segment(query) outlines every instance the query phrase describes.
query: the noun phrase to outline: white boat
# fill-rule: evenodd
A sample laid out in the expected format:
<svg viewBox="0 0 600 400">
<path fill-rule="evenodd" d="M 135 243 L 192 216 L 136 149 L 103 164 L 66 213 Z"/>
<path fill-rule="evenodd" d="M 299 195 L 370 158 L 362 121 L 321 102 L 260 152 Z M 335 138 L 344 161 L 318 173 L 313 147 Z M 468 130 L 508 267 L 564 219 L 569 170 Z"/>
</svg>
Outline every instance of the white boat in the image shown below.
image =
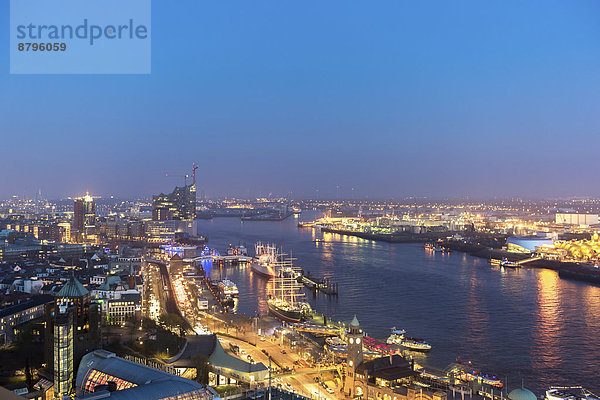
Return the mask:
<svg viewBox="0 0 600 400">
<path fill-rule="evenodd" d="M 421 351 L 427 351 L 431 350 L 431 345 L 424 340 L 415 338 L 405 337 L 400 344 L 401 346 L 412 350 Z"/>
<path fill-rule="evenodd" d="M 279 258 L 279 254 L 275 245 L 271 244 L 264 244 L 258 241 L 255 245 L 255 256 L 251 263 L 251 270 L 260 275 L 269 278 L 273 278 L 278 276 L 276 266 Z"/>
<path fill-rule="evenodd" d="M 560 387 L 554 386 L 545 392 L 545 400 L 599 400 L 599 397 L 586 389 L 580 386 L 570 387 Z"/>
<path fill-rule="evenodd" d="M 391 334 L 388 338 L 386 342 L 388 344 L 395 344 L 411 350 L 422 351 L 427 351 L 431 350 L 431 345 L 423 339 L 413 338 L 405 336 L 406 332 L 405 330 L 393 328 Z"/>
<path fill-rule="evenodd" d="M 406 331 L 402 329 L 398 329 L 394 327 L 391 331 L 391 335 L 388 338 L 386 342 L 388 344 L 396 344 L 400 345 L 401 341 L 403 340 L 404 336 L 406 333 Z"/>
<path fill-rule="evenodd" d="M 222 295 L 233 297 L 238 297 L 239 295 L 239 291 L 236 284 L 228 279 L 224 279 L 218 282 L 218 286 L 219 290 L 224 294 Z"/>
<path fill-rule="evenodd" d="M 519 268 L 520 266 L 520 265 L 514 262 L 508 261 L 507 259 L 503 259 L 500 263 L 499 265 L 502 267 L 509 268 Z"/>
</svg>

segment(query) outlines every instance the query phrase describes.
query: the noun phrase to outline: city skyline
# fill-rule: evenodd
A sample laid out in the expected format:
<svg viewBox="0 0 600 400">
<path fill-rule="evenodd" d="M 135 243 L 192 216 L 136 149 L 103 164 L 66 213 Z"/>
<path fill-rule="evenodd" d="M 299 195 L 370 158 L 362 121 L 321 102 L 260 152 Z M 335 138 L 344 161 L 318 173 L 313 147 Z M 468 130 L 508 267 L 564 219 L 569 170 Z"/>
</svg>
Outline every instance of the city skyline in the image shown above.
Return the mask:
<svg viewBox="0 0 600 400">
<path fill-rule="evenodd" d="M 33 197 L 39 188 L 50 198 L 79 195 L 85 192 L 133 198 L 171 190 L 184 182 L 164 177 L 165 173 L 190 174 L 191 162 L 199 162 L 198 190 L 203 189 L 208 197 L 231 196 L 253 197 L 270 193 L 301 198 L 316 197 L 337 198 L 336 185 L 351 199 L 353 186 L 356 198 L 399 198 L 407 196 L 494 198 L 512 196 L 537 197 L 600 196 L 600 189 L 591 185 L 597 170 L 595 160 L 600 141 L 596 131 L 600 118 L 595 106 L 600 103 L 600 47 L 597 40 L 600 28 L 593 17 L 600 12 L 598 2 L 523 4 L 512 2 L 465 2 L 458 3 L 412 4 L 382 3 L 376 7 L 342 3 L 287 5 L 272 2 L 244 5 L 187 3 L 178 7 L 153 3 L 152 68 L 151 75 L 0 75 L 0 94 L 3 148 L 24 150 L 3 153 L 3 175 L 13 177 L 0 185 L 0 199 L 16 194 Z M 8 27 L 8 12 L 0 14 L 0 26 Z M 8 66 L 8 52 L 0 60 Z"/>
</svg>

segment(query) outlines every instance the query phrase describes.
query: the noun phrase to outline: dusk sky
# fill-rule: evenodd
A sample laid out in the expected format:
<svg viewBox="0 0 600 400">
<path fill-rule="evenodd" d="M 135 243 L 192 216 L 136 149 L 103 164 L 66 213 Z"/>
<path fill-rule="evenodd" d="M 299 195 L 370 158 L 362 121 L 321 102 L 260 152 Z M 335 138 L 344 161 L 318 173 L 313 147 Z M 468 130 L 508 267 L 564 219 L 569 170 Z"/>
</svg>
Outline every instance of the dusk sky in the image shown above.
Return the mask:
<svg viewBox="0 0 600 400">
<path fill-rule="evenodd" d="M 32 197 L 39 187 L 49 199 L 82 194 L 87 188 L 92 194 L 137 197 L 170 190 L 184 180 L 164 177 L 164 173 L 191 173 L 192 161 L 200 164 L 198 186 L 207 196 L 289 194 L 296 197 L 335 196 L 337 184 L 343 197 L 350 197 L 352 186 L 356 197 L 447 196 L 599 196 L 600 132 L 600 1 L 391 1 L 369 2 L 327 1 L 154 1 L 152 5 L 152 73 L 148 75 L 9 75 L 9 51 L 1 51 L 0 98 L 0 199 L 14 194 Z M 0 14 L 3 49 L 8 49 L 9 2 L 4 0 Z"/>
</svg>

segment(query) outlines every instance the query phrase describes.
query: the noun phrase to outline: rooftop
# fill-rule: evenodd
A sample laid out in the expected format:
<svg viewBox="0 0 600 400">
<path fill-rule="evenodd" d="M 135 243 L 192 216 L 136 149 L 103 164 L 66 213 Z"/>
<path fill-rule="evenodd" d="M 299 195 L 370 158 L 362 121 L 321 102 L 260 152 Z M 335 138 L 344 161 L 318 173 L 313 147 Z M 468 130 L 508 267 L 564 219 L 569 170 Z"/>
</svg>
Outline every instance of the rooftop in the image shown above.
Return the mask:
<svg viewBox="0 0 600 400">
<path fill-rule="evenodd" d="M 77 398 L 87 400 L 105 398 L 115 399 L 142 400 L 160 399 L 175 395 L 193 392 L 200 392 L 196 398 L 212 399 L 218 395 L 210 388 L 193 381 L 117 357 L 114 353 L 103 350 L 97 350 L 87 354 L 82 359 L 76 377 L 76 387 L 81 389 L 89 375 L 90 370 L 95 370 L 137 385 L 127 389 L 112 392 L 104 391 L 87 394 Z"/>
<path fill-rule="evenodd" d="M 418 374 L 411 368 L 411 364 L 403 357 L 399 355 L 389 355 L 391 356 L 382 357 L 361 363 L 357 368 L 357 372 L 364 374 L 368 374 L 370 377 L 374 377 L 390 381 L 404 378 Z"/>
<path fill-rule="evenodd" d="M 68 282 L 64 285 L 56 295 L 56 297 L 63 297 L 70 298 L 83 297 L 89 294 L 89 292 L 75 277 L 73 272 Z"/>
<path fill-rule="evenodd" d="M 53 300 L 53 296 L 49 295 L 39 295 L 28 301 L 23 302 L 19 304 L 7 307 L 0 310 L 0 318 L 15 314 L 15 313 L 31 308 L 44 304 L 51 302 Z"/>
</svg>

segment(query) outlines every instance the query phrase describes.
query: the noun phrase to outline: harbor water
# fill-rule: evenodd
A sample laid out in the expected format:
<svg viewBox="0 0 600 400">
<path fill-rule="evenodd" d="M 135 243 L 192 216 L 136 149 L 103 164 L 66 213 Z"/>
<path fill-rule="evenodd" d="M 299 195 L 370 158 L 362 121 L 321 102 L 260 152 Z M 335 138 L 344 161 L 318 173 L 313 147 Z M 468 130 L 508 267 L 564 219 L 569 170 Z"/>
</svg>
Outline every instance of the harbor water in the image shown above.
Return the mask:
<svg viewBox="0 0 600 400">
<path fill-rule="evenodd" d="M 281 222 L 243 222 L 236 218 L 221 218 L 199 221 L 199 233 L 208 236 L 210 246 L 224 253 L 229 244 L 245 244 L 252 255 L 255 241 L 275 243 L 295 258 L 295 264 L 317 277 L 328 277 L 339 284 L 339 296 L 331 297 L 306 290 L 306 298 L 313 308 L 338 320 L 349 321 L 355 313 L 363 329 L 372 337 L 385 340 L 392 327 L 405 329 L 408 335 L 426 339 L 433 347 L 429 354 L 410 353 L 423 365 L 443 369 L 459 357 L 464 361 L 472 361 L 475 368 L 495 375 L 507 381 L 509 389 L 524 385 L 540 396 L 550 385 L 581 385 L 596 393 L 600 392 L 600 286 L 560 279 L 556 271 L 541 269 L 505 269 L 460 252 L 445 254 L 428 252 L 419 244 L 385 243 L 297 228 L 298 218 L 291 217 Z M 209 272 L 214 279 L 227 277 L 237 283 L 240 293 L 236 311 L 251 315 L 268 313 L 265 298 L 266 280 L 250 271 L 250 267 L 228 266 L 222 267 L 213 266 Z M 299 220 L 308 221 L 320 216 L 317 212 L 303 212 Z"/>
</svg>

